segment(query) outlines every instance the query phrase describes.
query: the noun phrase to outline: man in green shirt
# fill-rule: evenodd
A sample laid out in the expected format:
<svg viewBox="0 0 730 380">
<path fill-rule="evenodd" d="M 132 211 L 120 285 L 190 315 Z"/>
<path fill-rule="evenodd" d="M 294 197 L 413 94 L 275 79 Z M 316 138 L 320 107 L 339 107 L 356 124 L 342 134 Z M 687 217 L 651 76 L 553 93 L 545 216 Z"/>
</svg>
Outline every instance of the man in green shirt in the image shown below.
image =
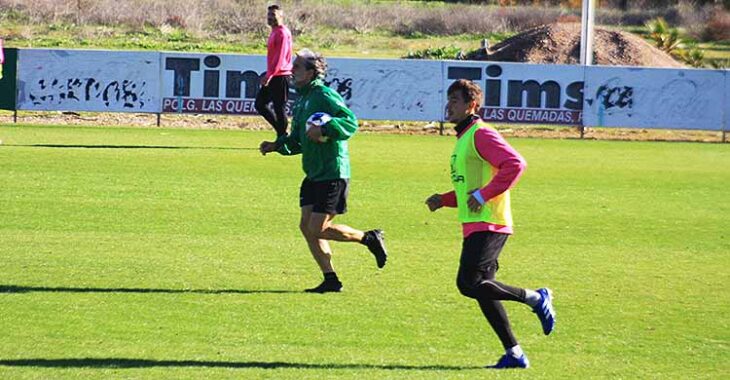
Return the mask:
<svg viewBox="0 0 730 380">
<path fill-rule="evenodd" d="M 363 232 L 345 225 L 332 223 L 335 216 L 346 212 L 350 173 L 350 165 L 347 141 L 358 129 L 357 119 L 337 92 L 324 85 L 323 79 L 327 68 L 325 58 L 306 49 L 297 54 L 292 71 L 294 84 L 299 96 L 293 107 L 291 134 L 279 137 L 275 142 L 265 141 L 261 143 L 260 150 L 263 155 L 275 151 L 283 155 L 302 154 L 302 164 L 305 176 L 300 189 L 300 202 L 301 212 L 300 229 L 306 240 L 313 257 L 324 274 L 324 281 L 318 286 L 305 291 L 315 293 L 340 292 L 343 285 L 338 278 L 332 265 L 329 240 L 345 242 L 358 242 L 366 246 L 373 255 L 379 268 L 384 267 L 387 257 L 382 230 L 375 229 Z"/>
</svg>

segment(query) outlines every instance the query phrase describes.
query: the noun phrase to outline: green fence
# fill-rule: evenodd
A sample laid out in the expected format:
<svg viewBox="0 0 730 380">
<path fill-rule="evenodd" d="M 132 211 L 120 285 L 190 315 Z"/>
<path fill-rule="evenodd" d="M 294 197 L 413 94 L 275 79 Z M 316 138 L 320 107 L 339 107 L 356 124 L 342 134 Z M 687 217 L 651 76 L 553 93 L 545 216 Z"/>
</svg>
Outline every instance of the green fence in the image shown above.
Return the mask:
<svg viewBox="0 0 730 380">
<path fill-rule="evenodd" d="M 4 48 L 5 61 L 2 67 L 2 79 L 0 79 L 0 109 L 7 110 L 16 110 L 16 83 L 17 65 L 18 49 L 12 48 Z"/>
</svg>

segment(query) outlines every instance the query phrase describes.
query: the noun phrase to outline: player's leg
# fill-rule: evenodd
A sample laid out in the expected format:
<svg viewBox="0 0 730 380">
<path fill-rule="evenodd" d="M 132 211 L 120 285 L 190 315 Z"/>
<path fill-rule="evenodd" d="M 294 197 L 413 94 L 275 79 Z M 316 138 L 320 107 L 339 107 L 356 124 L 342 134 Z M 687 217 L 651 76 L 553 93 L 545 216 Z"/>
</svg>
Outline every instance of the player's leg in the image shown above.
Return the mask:
<svg viewBox="0 0 730 380">
<path fill-rule="evenodd" d="M 342 285 L 333 267 L 331 260 L 331 249 L 327 240 L 320 239 L 315 235 L 311 234 L 309 228 L 312 211 L 312 205 L 302 207 L 302 215 L 300 223 L 300 228 L 306 240 L 312 256 L 318 265 L 323 275 L 324 279 L 319 285 L 313 288 L 305 289 L 306 292 L 318 293 L 337 292 L 341 291 Z"/>
<path fill-rule="evenodd" d="M 286 111 L 286 106 L 287 104 L 289 87 L 288 86 L 288 77 L 284 76 L 277 76 L 272 78 L 269 85 L 273 104 L 273 110 L 275 115 L 276 123 L 274 127 L 278 136 L 287 135 L 288 121 Z"/>
<path fill-rule="evenodd" d="M 334 180 L 318 182 L 315 184 L 317 200 L 312 210 L 312 216 L 310 220 L 310 233 L 322 239 L 346 242 L 357 242 L 365 245 L 374 256 L 378 267 L 382 268 L 387 260 L 387 253 L 384 242 L 384 237 L 381 230 L 362 231 L 343 224 L 336 224 L 332 222 L 335 216 L 347 212 L 347 199 L 349 191 L 349 180 L 345 179 Z"/>
<path fill-rule="evenodd" d="M 520 347 L 514 335 L 505 309 L 499 300 L 485 296 L 485 289 L 480 286 L 488 281 L 493 280 L 498 267 L 497 258 L 506 240 L 507 235 L 484 232 L 476 232 L 471 234 L 464 240 L 462 250 L 457 278 L 457 285 L 461 293 L 466 296 L 477 300 L 483 314 L 505 349 L 506 353 L 493 368 L 525 368 L 529 367 L 529 362 Z M 516 300 L 517 296 L 512 292 L 520 292 L 516 289 L 499 289 L 506 294 L 495 294 L 495 296 Z"/>
<path fill-rule="evenodd" d="M 491 300 L 505 300 L 521 302 L 531 307 L 533 311 L 539 318 L 544 334 L 548 335 L 554 330 L 555 320 L 555 312 L 552 303 L 552 294 L 549 288 L 541 288 L 536 291 L 529 289 L 523 289 L 508 285 L 492 279 L 483 280 L 476 290 L 480 299 Z"/>
<path fill-rule="evenodd" d="M 338 292 L 342 289 L 342 285 L 337 276 L 332 265 L 331 258 L 331 250 L 328 241 L 321 239 L 315 234 L 310 233 L 310 226 L 312 215 L 312 210 L 316 201 L 314 183 L 305 178 L 300 188 L 300 206 L 301 210 L 300 229 L 307 242 L 310 252 L 323 273 L 324 279 L 322 283 L 316 287 L 304 290 L 317 293 Z"/>
<path fill-rule="evenodd" d="M 529 367 L 529 361 L 514 336 L 507 313 L 501 301 L 495 299 L 483 298 L 477 299 L 480 306 L 481 311 L 488 321 L 493 330 L 500 340 L 505 350 L 505 354 L 491 367 L 496 368 L 525 368 Z M 498 266 L 497 264 L 489 267 L 484 275 L 484 280 L 494 280 Z"/>
<path fill-rule="evenodd" d="M 469 298 L 480 299 L 504 300 L 524 302 L 525 298 L 525 290 L 498 282 L 494 279 L 494 275 L 498 269 L 498 257 L 509 235 L 482 231 L 471 233 L 464 241 L 461 254 L 459 272 L 457 278 L 457 285 L 461 293 Z"/>
<path fill-rule="evenodd" d="M 334 271 L 331 261 L 331 248 L 327 240 L 321 239 L 315 234 L 310 233 L 310 227 L 312 216 L 312 205 L 301 207 L 300 229 L 316 262 L 324 274 Z"/>
<path fill-rule="evenodd" d="M 476 258 L 476 265 L 484 273 L 479 283 L 475 284 L 475 291 L 479 299 L 503 300 L 520 302 L 525 303 L 526 290 L 499 282 L 494 279 L 499 268 L 498 258 L 509 236 L 510 235 L 488 232 L 480 232 L 479 241 L 481 248 L 473 247 L 480 251 Z"/>
<path fill-rule="evenodd" d="M 477 299 L 484 300 L 503 300 L 520 302 L 530 306 L 540 320 L 544 334 L 548 335 L 553 331 L 555 322 L 555 314 L 552 304 L 552 295 L 549 289 L 543 288 L 536 291 L 530 289 L 517 287 L 500 282 L 495 279 L 499 267 L 498 258 L 509 235 L 487 232 L 480 232 L 483 236 L 483 240 L 480 240 L 481 248 L 481 254 L 477 255 L 477 267 L 486 272 L 485 276 L 475 285 L 473 290 Z"/>
<path fill-rule="evenodd" d="M 322 239 L 343 242 L 361 242 L 366 233 L 343 224 L 333 224 L 332 222 L 336 214 L 329 214 L 325 213 L 313 212 L 310 221 L 310 233 Z"/>
<path fill-rule="evenodd" d="M 275 114 L 270 110 L 269 105 L 272 100 L 272 95 L 269 86 L 265 86 L 260 88 L 255 100 L 254 106 L 258 113 L 276 130 L 277 126 L 277 120 Z"/>
</svg>

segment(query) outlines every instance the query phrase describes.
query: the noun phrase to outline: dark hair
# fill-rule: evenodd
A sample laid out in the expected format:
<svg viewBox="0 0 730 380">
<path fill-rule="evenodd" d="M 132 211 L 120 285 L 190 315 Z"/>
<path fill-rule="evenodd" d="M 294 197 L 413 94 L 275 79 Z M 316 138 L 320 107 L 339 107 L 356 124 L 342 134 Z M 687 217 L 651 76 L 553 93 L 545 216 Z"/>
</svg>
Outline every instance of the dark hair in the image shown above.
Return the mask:
<svg viewBox="0 0 730 380">
<path fill-rule="evenodd" d="M 320 54 L 312 51 L 308 49 L 303 49 L 296 54 L 297 57 L 302 59 L 304 63 L 307 70 L 315 70 L 315 78 L 324 78 L 326 74 L 327 68 L 327 64 L 325 58 Z"/>
<path fill-rule="evenodd" d="M 447 91 L 447 95 L 450 95 L 458 90 L 460 92 L 465 102 L 470 103 L 474 100 L 476 102 L 477 110 L 481 108 L 483 99 L 483 93 L 479 85 L 473 82 L 468 80 L 461 79 L 452 83 L 449 87 Z"/>
<path fill-rule="evenodd" d="M 279 5 L 275 4 L 268 6 L 267 10 L 268 9 L 270 11 L 276 11 L 281 10 L 281 7 Z"/>
</svg>

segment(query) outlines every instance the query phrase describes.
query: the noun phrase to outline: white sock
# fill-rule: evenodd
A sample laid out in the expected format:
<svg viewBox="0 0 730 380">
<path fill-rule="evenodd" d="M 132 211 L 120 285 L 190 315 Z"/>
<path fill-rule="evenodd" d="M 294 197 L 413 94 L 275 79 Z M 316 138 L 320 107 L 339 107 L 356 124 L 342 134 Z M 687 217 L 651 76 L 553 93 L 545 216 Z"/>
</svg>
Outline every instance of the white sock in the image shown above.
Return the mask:
<svg viewBox="0 0 730 380">
<path fill-rule="evenodd" d="M 506 350 L 506 354 L 509 355 L 514 356 L 512 357 L 519 358 L 521 357 L 525 354 L 519 345 L 516 345 Z"/>
<path fill-rule="evenodd" d="M 525 289 L 525 303 L 534 308 L 537 304 L 538 305 L 541 299 L 541 295 L 535 291 L 529 289 Z"/>
</svg>

